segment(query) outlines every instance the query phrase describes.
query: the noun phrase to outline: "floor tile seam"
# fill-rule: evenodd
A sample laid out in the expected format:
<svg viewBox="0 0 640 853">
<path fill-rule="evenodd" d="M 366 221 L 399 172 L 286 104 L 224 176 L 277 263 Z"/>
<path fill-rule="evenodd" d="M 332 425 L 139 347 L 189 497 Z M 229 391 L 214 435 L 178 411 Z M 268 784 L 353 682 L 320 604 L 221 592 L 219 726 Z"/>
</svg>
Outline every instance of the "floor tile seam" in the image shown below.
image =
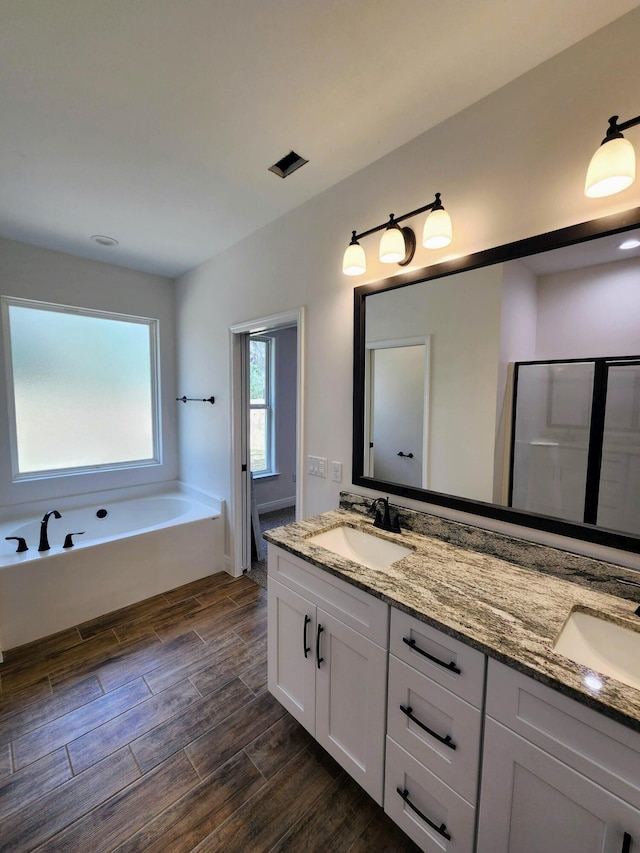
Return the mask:
<svg viewBox="0 0 640 853">
<path fill-rule="evenodd" d="M 123 710 L 118 714 L 101 723 L 94 728 L 73 739 L 66 744 L 67 747 L 81 738 L 91 734 L 101 727 L 112 723 L 131 711 L 138 709 L 147 702 L 162 695 L 166 691 L 162 691 L 156 694 L 152 693 L 140 701 L 129 707 Z M 131 744 L 147 733 L 153 730 L 157 726 L 153 726 L 142 734 L 135 737 L 125 743 L 122 743 L 106 754 L 101 756 L 97 761 L 80 771 L 80 773 L 93 766 L 104 758 L 114 754 L 117 750 L 127 746 L 133 754 L 133 750 L 131 748 Z M 168 717 L 160 721 L 158 726 L 184 713 L 192 705 L 190 704 L 176 711 Z M 177 686 L 174 684 L 167 688 L 167 690 Z M 186 682 L 189 679 L 182 679 Z M 194 701 L 201 701 L 198 698 Z M 197 692 L 197 688 L 192 685 Z"/>
<path fill-rule="evenodd" d="M 0 666 L 5 667 L 7 672 L 14 668 L 36 663 L 41 659 L 46 659 L 52 652 L 43 649 L 39 651 L 35 648 L 32 654 L 29 654 L 22 659 L 14 662 L 8 661 L 3 661 Z M 65 653 L 85 641 L 80 632 L 78 626 L 74 625 L 64 630 L 69 631 L 75 630 L 78 636 L 77 642 L 71 643 L 63 649 L 58 649 L 57 652 Z M 55 636 L 57 632 L 40 639 L 44 642 L 49 638 Z M 20 649 L 25 645 L 30 645 L 27 643 L 14 648 Z M 41 642 L 36 639 L 35 643 Z"/>
<path fill-rule="evenodd" d="M 166 665 L 168 661 L 164 660 L 157 663 L 153 659 L 145 669 L 139 669 L 134 673 L 127 673 L 124 681 L 114 683 L 109 690 L 106 689 L 101 678 L 100 683 L 106 693 L 107 693 L 124 686 L 132 680 L 149 675 L 161 667 Z M 167 644 L 154 632 L 155 635 L 159 641 L 159 644 L 155 643 L 145 648 L 133 653 L 134 657 L 137 653 L 144 654 L 151 652 L 160 652 L 163 645 L 166 649 Z M 100 665 L 107 666 L 115 662 L 107 660 Z M 198 636 L 195 631 L 191 630 L 186 633 L 192 633 L 196 636 L 204 643 L 201 637 Z M 127 658 L 120 659 L 119 663 L 124 662 Z M 99 677 L 97 672 L 93 674 Z M 177 638 L 171 638 L 172 640 Z"/>
<path fill-rule="evenodd" d="M 287 761 L 280 770 L 269 779 L 265 780 L 265 785 L 261 785 L 259 789 L 256 791 L 235 810 L 229 815 L 207 836 L 200 841 L 196 847 L 192 849 L 189 853 L 199 853 L 202 846 L 210 837 L 221 830 L 236 814 L 241 809 L 249 809 L 252 801 L 259 795 L 260 795 L 266 785 L 272 782 L 278 777 L 284 774 L 291 763 L 299 756 L 301 751 L 307 748 L 306 746 L 299 752 L 298 752 Z M 273 850 L 276 845 L 282 840 L 291 829 L 291 827 L 287 827 L 286 831 L 281 835 L 278 838 L 274 845 L 268 850 Z M 244 752 L 248 744 L 239 750 L 232 756 L 227 760 L 231 760 Z M 318 795 L 313 801 L 314 805 L 322 794 L 318 794 Z M 204 779 L 208 778 L 214 774 L 210 773 Z M 296 820 L 292 826 L 299 821 Z M 221 768 L 217 768 L 214 773 Z M 323 771 L 328 775 L 327 771 Z M 261 777 L 264 774 L 260 773 Z"/>
<path fill-rule="evenodd" d="M 339 788 L 341 776 L 334 778 L 331 779 L 331 783 L 325 791 L 320 792 L 310 805 L 305 809 L 291 826 L 280 836 L 276 842 L 266 853 L 277 853 L 278 846 L 290 836 L 292 835 L 294 831 L 304 820 L 311 810 L 322 796 L 330 796 L 334 788 Z"/>
<path fill-rule="evenodd" d="M 87 811 L 83 812 L 71 821 L 60 828 L 51 836 L 46 839 L 37 847 L 30 851 L 30 853 L 37 853 L 46 845 L 50 844 L 58 836 L 70 831 L 74 825 L 81 821 L 88 820 L 91 815 L 111 800 L 117 797 L 121 797 L 125 791 L 141 781 L 144 777 L 131 750 L 130 750 L 134 765 L 138 771 L 139 775 L 123 787 L 111 793 L 109 796 L 97 803 Z M 81 774 L 73 774 L 70 781 L 77 778 Z M 61 851 L 66 848 L 60 848 Z"/>
<path fill-rule="evenodd" d="M 96 660 L 105 650 L 100 650 L 95 655 L 91 655 L 87 658 L 82 658 L 74 662 L 70 670 L 65 677 L 71 677 L 77 674 L 76 667 L 80 667 L 84 665 L 91 667 L 100 666 L 106 661 L 102 660 Z M 66 667 L 64 662 L 61 660 L 59 665 L 55 665 L 50 668 L 47 673 L 53 688 L 55 677 L 64 672 Z M 98 637 L 111 633 L 116 646 L 121 645 L 112 629 L 101 633 Z M 80 671 L 87 675 L 94 674 L 91 668 Z M 72 648 L 76 649 L 83 644 L 91 642 L 91 640 L 85 640 Z"/>
<path fill-rule="evenodd" d="M 186 678 L 190 680 L 217 662 L 211 658 L 215 657 L 216 652 L 215 651 L 210 655 L 205 655 L 193 664 L 186 664 L 184 668 L 191 670 L 189 675 L 184 675 L 176 681 L 172 681 L 171 684 L 162 689 L 165 689 Z M 149 685 L 152 692 L 156 694 L 162 691 L 156 691 Z M 145 673 L 145 681 L 147 675 L 151 675 L 154 670 L 147 673 Z M 211 644 L 203 640 L 204 646 L 208 646 Z M 196 669 L 192 669 L 192 667 L 197 667 Z M 194 683 L 194 687 L 198 688 Z M 203 696 L 209 694 L 202 694 Z"/>
<path fill-rule="evenodd" d="M 15 717 L 28 712 L 31 705 L 39 705 L 45 700 L 42 696 L 40 698 L 22 708 L 17 709 L 3 717 L 0 714 L 0 723 L 5 723 Z M 24 732 L 17 734 L 14 730 L 7 739 L 2 740 L 0 736 L 0 747 L 5 745 L 29 732 L 35 729 L 29 729 Z M 64 713 L 51 718 L 51 721 L 64 715 Z M 38 728 L 39 726 L 34 727 Z"/>
<path fill-rule="evenodd" d="M 184 751 L 186 756 L 189 760 L 189 763 L 193 766 L 201 780 L 203 781 L 217 771 L 217 769 L 203 777 L 198 771 L 186 750 L 195 742 L 202 737 L 208 734 L 214 729 L 225 722 L 229 717 L 226 717 L 213 723 L 206 728 L 194 735 L 188 742 L 176 747 L 174 751 L 163 757 L 159 763 L 152 766 L 146 770 L 142 770 L 143 773 L 148 773 L 164 761 L 182 751 Z M 197 710 L 196 706 L 213 694 L 211 693 L 203 696 L 177 714 L 158 723 L 158 726 L 162 725 L 173 720 L 178 716 L 188 711 L 192 713 Z M 157 726 L 155 726 L 142 734 L 130 741 L 129 745 L 135 755 L 133 748 L 136 742 L 151 734 Z M 216 689 L 221 690 L 233 680 L 239 680 L 234 677 Z M 243 747 L 233 754 L 236 755 L 238 754 L 245 748 Z M 252 696 L 247 698 L 251 701 L 257 697 Z M 224 765 L 228 762 L 225 760 Z"/>
<path fill-rule="evenodd" d="M 153 623 L 160 613 L 156 613 L 148 616 L 121 622 L 113 627 L 114 632 L 121 643 L 138 639 L 136 636 L 122 639 L 118 637 L 118 629 L 124 629 L 128 626 L 139 624 L 141 626 L 146 622 Z M 163 613 L 162 615 L 167 617 L 167 624 L 178 623 L 184 618 L 185 614 L 179 615 L 174 614 L 172 620 L 169 613 Z M 155 628 L 149 628 L 147 632 L 141 634 L 140 637 L 144 637 L 147 634 L 154 634 L 162 641 L 157 632 L 158 628 L 168 627 L 165 625 L 161 625 Z M 169 607 L 174 607 L 190 599 L 197 600 L 193 595 L 176 603 L 169 603 Z M 200 612 L 199 610 L 193 610 L 194 614 Z"/>
<path fill-rule="evenodd" d="M 67 751 L 73 775 L 77 775 L 73 769 L 73 767 L 68 750 L 69 745 L 73 743 L 77 740 L 89 734 L 104 725 L 111 722 L 121 716 L 125 713 L 139 706 L 149 699 L 156 695 L 149 691 L 149 695 L 140 699 L 140 700 L 129 706 L 113 716 L 107 719 L 97 723 L 69 740 L 62 741 L 44 753 L 36 757 L 17 769 L 21 770 L 63 746 Z M 101 697 L 97 697 L 84 705 L 79 707 L 85 707 L 95 702 L 103 699 L 109 694 L 105 694 Z M 32 731 L 36 731 L 49 723 L 46 723 Z M 145 681 L 145 686 L 149 689 L 147 685 Z M 19 738 L 14 739 L 19 741 Z M 61 719 L 59 717 L 54 719 Z M 66 716 L 64 714 L 60 716 Z M 49 722 L 55 722 L 53 720 Z"/>
<path fill-rule="evenodd" d="M 74 776 L 68 753 L 65 747 L 65 755 L 68 769 L 70 774 L 67 778 L 63 778 L 40 794 L 31 801 L 26 803 L 22 800 L 16 803 L 15 806 L 8 811 L 2 813 L 0 817 L 0 827 L 2 826 L 2 822 L 27 806 L 30 806 L 42 798 L 50 794 L 62 785 L 70 781 Z M 11 778 L 23 768 L 21 768 L 8 775 L 5 779 L 10 785 Z"/>
</svg>

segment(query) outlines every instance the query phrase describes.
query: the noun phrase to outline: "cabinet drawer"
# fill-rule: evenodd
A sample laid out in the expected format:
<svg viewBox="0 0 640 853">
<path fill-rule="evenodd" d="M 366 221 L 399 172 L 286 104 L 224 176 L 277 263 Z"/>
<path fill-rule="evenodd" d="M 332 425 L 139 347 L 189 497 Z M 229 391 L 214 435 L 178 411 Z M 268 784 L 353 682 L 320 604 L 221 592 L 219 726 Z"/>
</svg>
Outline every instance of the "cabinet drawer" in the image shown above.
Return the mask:
<svg viewBox="0 0 640 853">
<path fill-rule="evenodd" d="M 427 853 L 443 853 L 468 853 L 473 850 L 475 815 L 475 809 L 389 737 L 387 737 L 385 786 L 385 811 L 395 823 Z"/>
<path fill-rule="evenodd" d="M 389 677 L 387 734 L 473 805 L 476 801 L 482 716 L 481 711 L 390 654 L 389 659 Z"/>
<path fill-rule="evenodd" d="M 269 543 L 268 554 L 268 575 L 293 590 L 383 648 L 388 650 L 389 608 L 387 604 L 364 591 Z"/>
<path fill-rule="evenodd" d="M 399 610 L 391 608 L 390 649 L 393 655 L 404 661 L 477 708 L 482 708 L 484 682 L 484 670 L 485 656 L 480 652 L 438 630 Z"/>
<path fill-rule="evenodd" d="M 490 659 L 488 669 L 487 694 L 487 714 L 636 807 L 640 809 L 640 734 L 522 674 Z"/>
</svg>

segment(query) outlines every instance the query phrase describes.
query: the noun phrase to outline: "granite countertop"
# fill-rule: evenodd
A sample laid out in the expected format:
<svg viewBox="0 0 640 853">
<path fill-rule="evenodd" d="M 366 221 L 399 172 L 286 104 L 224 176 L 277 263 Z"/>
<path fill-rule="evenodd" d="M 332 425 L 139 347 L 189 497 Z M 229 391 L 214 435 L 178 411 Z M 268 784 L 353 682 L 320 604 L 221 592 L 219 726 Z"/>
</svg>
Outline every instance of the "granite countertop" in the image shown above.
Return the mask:
<svg viewBox="0 0 640 853">
<path fill-rule="evenodd" d="M 640 618 L 634 615 L 637 603 L 610 594 L 590 589 L 546 573 L 521 567 L 496 556 L 454 545 L 437 538 L 407 531 L 397 534 L 374 529 L 371 520 L 356 512 L 340 509 L 265 532 L 267 541 L 364 590 L 393 606 L 463 641 L 491 657 L 640 732 L 640 691 L 599 673 L 601 688 L 588 687 L 592 679 L 584 680 L 592 671 L 553 651 L 553 643 L 573 607 L 640 630 Z M 310 535 L 345 524 L 412 548 L 413 552 L 383 571 L 371 569 L 350 561 L 308 541 Z"/>
</svg>

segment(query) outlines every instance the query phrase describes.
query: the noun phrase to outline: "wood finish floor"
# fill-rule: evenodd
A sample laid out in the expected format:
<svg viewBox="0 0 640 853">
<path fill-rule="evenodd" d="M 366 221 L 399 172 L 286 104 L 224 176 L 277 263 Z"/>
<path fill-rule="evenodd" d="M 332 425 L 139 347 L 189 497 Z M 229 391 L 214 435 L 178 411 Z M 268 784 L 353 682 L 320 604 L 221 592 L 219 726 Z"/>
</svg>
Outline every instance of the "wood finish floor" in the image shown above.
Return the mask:
<svg viewBox="0 0 640 853">
<path fill-rule="evenodd" d="M 418 849 L 267 692 L 266 649 L 266 592 L 247 577 L 232 579 L 222 572 L 7 653 L 0 667 L 0 852 L 51 851 L 62 853 L 225 851 L 247 853 L 262 851 L 368 851 L 414 851 Z"/>
</svg>

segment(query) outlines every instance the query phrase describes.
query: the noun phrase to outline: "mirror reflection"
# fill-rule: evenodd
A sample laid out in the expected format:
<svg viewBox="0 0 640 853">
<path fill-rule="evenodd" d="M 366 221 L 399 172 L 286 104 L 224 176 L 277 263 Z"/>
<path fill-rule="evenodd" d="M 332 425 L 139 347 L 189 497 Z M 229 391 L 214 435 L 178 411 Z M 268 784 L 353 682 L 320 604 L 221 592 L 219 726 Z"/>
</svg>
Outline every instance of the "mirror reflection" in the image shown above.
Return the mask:
<svg viewBox="0 0 640 853">
<path fill-rule="evenodd" d="M 629 230 L 557 249 L 403 285 L 367 292 L 362 298 L 364 356 L 360 373 L 362 410 L 362 485 L 398 486 L 397 492 L 430 500 L 434 493 L 640 535 L 640 245 L 622 250 L 619 245 L 638 235 Z"/>
</svg>

